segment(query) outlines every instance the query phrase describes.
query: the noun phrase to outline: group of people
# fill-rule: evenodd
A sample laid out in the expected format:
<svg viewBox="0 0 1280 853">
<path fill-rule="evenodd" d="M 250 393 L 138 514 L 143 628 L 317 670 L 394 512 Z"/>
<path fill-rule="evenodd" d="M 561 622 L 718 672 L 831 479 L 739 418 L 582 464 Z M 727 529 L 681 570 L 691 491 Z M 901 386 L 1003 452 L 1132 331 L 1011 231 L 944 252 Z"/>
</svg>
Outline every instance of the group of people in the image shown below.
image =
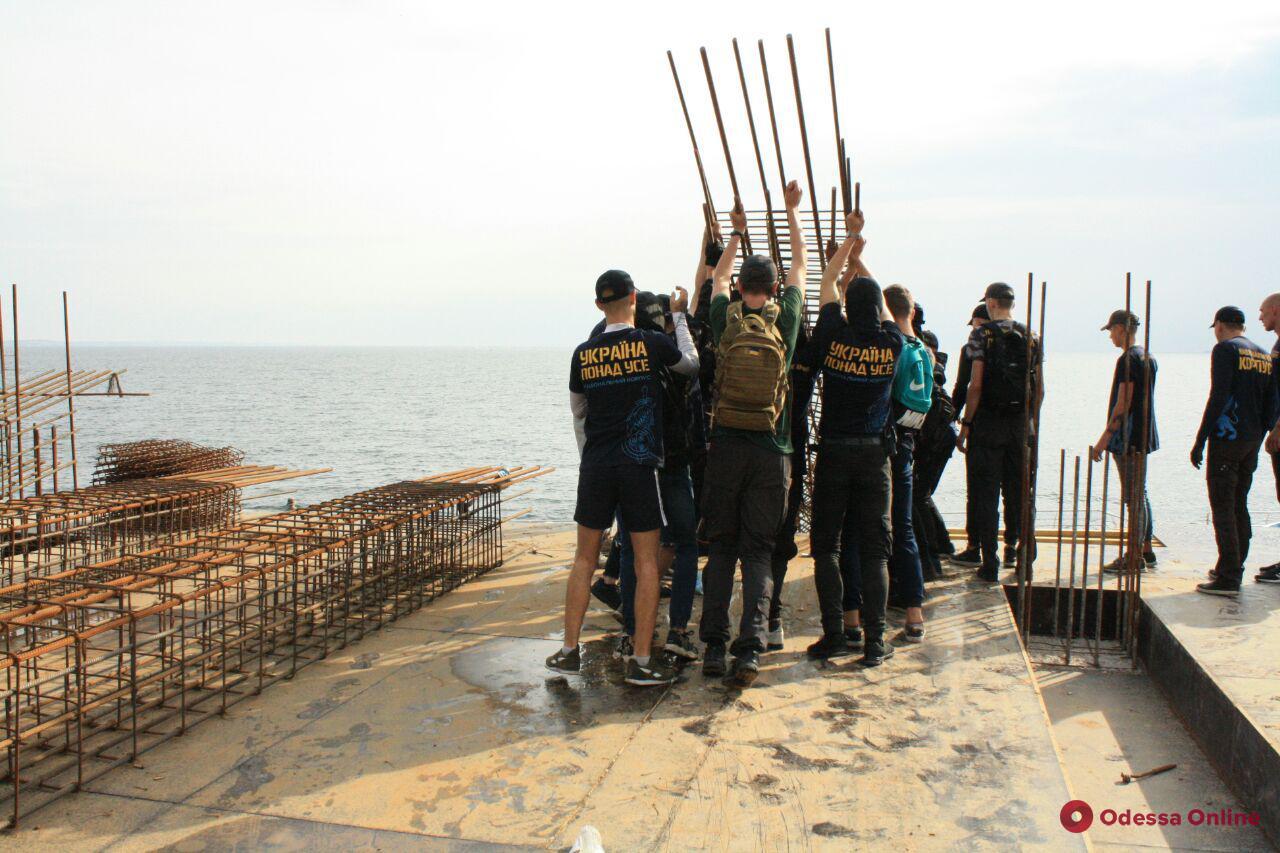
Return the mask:
<svg viewBox="0 0 1280 853">
<path fill-rule="evenodd" d="M 947 360 L 908 289 L 897 284 L 882 289 L 864 263 L 863 214 L 849 213 L 843 243 L 827 245 L 816 321 L 808 331 L 803 320 L 809 257 L 797 213 L 802 193 L 794 180 L 784 190 L 790 264 L 783 272 L 771 257 L 744 251 L 750 240 L 746 216 L 736 208 L 727 242 L 712 222 L 700 240 L 692 303 L 685 287 L 667 296 L 638 291 L 628 273 L 609 269 L 595 283 L 595 303 L 605 317 L 571 356 L 570 402 L 581 458 L 576 507 L 577 543 L 566 592 L 564 642 L 546 664 L 560 673 L 581 670 L 580 632 L 592 593 L 618 612 L 625 628 L 614 654 L 623 662 L 625 682 L 641 686 L 670 684 L 679 664 L 701 659 L 703 674 L 748 687 L 758 675 L 761 654 L 784 647 L 781 595 L 805 500 L 803 476 L 815 437 L 809 527 L 822 634 L 806 651 L 817 660 L 859 653 L 862 666 L 879 666 L 894 653 L 885 618 L 890 605 L 904 611 L 903 641 L 925 640 L 924 582 L 941 576 L 941 560 L 976 567 L 975 578 L 997 584 L 1001 569 L 1034 554 L 1034 517 L 1027 511 L 1026 471 L 1034 470 L 1035 430 L 1045 391 L 1042 342 L 1013 316 L 1015 293 L 1007 283 L 990 284 L 974 310 L 951 394 L 944 389 Z M 1243 313 L 1226 307 L 1215 318 L 1214 387 L 1192 458 L 1198 468 L 1203 444 L 1209 443 L 1209 490 L 1222 558 L 1202 592 L 1238 590 L 1249 533 L 1244 500 L 1260 444 L 1280 455 L 1275 380 L 1270 357 L 1243 337 Z M 1156 364 L 1135 341 L 1140 318 L 1121 309 L 1102 327 L 1121 351 L 1113 377 L 1106 427 L 1090 453 L 1113 455 L 1145 568 L 1154 564 L 1152 515 L 1145 489 L 1145 457 L 1159 447 L 1154 414 Z M 956 449 L 966 455 L 966 549 L 956 552 L 932 496 Z M 731 633 L 730 600 L 741 568 L 741 614 L 735 638 Z M 594 581 L 606 532 L 617 525 L 605 577 Z M 1280 323 L 1280 297 L 1271 297 L 1261 313 L 1268 330 Z M 664 644 L 655 635 L 659 603 L 669 601 L 669 627 Z M 821 377 L 817 437 L 810 436 L 810 412 L 816 379 Z M 690 627 L 697 592 L 704 594 L 696 642 Z M 1106 568 L 1120 572 L 1128 559 L 1122 554 Z"/>
<path fill-rule="evenodd" d="M 581 665 L 580 632 L 592 592 L 620 612 L 625 628 L 617 649 L 629 685 L 661 685 L 674 679 L 676 662 L 701 660 L 704 674 L 748 687 L 758 675 L 761 654 L 783 647 L 781 595 L 789 561 L 796 556 L 815 379 L 822 377 L 809 524 L 823 634 L 807 651 L 815 659 L 860 653 L 863 666 L 877 666 L 893 654 L 885 620 L 890 603 L 904 610 L 903 640 L 924 641 L 924 581 L 941 575 L 940 559 L 955 552 L 932 496 L 955 448 L 970 454 L 970 540 L 981 578 L 995 583 L 1001 562 L 996 550 L 1001 489 L 1009 502 L 1019 495 L 1027 409 L 1043 398 L 1038 339 L 1012 318 L 1013 290 L 1002 283 L 988 287 L 960 362 L 959 406 L 944 389 L 946 359 L 910 292 L 899 284 L 882 289 L 863 262 L 863 214 L 848 214 L 844 242 L 827 246 L 817 321 L 806 331 L 803 312 L 809 259 L 797 213 L 803 192 L 793 181 L 783 193 L 790 236 L 788 268 L 781 274 L 773 258 L 746 252 L 735 281 L 734 260 L 750 239 L 746 216 L 736 209 L 726 242 L 713 224 L 700 242 L 692 305 L 684 287 L 667 297 L 637 291 L 628 274 L 610 269 L 596 281 L 595 298 L 604 318 L 571 357 L 570 400 L 581 457 L 576 509 L 577 545 L 566 594 L 564 643 L 546 662 L 554 671 L 577 672 Z M 605 533 L 617 523 L 610 571 L 593 585 Z M 731 632 L 730 603 L 740 566 L 742 610 L 735 638 Z M 669 598 L 669 630 L 660 648 L 654 633 L 662 596 Z M 704 598 L 696 643 L 689 626 L 698 589 Z M 661 586 L 663 562 L 671 567 L 671 588 Z M 705 546 L 707 561 L 699 576 L 699 552 Z"/>
</svg>

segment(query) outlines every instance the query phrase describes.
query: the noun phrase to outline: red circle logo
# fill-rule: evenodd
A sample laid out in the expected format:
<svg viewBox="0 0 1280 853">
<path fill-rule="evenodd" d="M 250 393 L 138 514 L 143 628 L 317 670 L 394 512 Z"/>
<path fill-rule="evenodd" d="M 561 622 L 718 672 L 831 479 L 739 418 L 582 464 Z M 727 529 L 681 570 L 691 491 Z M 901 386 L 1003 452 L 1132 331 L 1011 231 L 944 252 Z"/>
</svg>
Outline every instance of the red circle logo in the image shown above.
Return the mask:
<svg viewBox="0 0 1280 853">
<path fill-rule="evenodd" d="M 1064 805 L 1060 813 L 1060 821 L 1065 829 L 1073 833 L 1082 833 L 1090 827 L 1093 821 L 1093 812 L 1090 806 L 1083 800 L 1071 800 Z"/>
</svg>

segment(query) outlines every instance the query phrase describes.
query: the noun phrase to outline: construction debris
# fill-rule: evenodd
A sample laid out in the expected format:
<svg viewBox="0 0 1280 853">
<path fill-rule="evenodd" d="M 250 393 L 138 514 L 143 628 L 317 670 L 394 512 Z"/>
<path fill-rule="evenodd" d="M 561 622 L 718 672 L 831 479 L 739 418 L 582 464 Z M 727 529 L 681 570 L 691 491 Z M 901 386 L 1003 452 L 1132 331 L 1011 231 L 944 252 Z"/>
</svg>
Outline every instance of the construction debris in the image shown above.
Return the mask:
<svg viewBox="0 0 1280 853">
<path fill-rule="evenodd" d="M 93 477 L 93 484 L 108 484 L 140 479 L 168 476 L 240 466 L 244 459 L 244 452 L 232 447 L 212 448 L 177 439 L 150 439 L 139 441 L 100 445 Z"/>
<path fill-rule="evenodd" d="M 1177 768 L 1178 764 L 1166 764 L 1141 773 L 1131 774 L 1122 772 L 1120 784 L 1129 784 L 1134 781 L 1146 778 L 1167 772 Z"/>
<path fill-rule="evenodd" d="M 503 489 L 546 473 L 551 469 L 487 467 L 394 484 L 185 539 L 0 588 L 0 684 L 4 691 L 4 745 L 8 758 L 0 782 L 7 783 L 11 822 L 121 765 L 134 763 L 140 754 L 402 616 L 502 562 Z"/>
</svg>

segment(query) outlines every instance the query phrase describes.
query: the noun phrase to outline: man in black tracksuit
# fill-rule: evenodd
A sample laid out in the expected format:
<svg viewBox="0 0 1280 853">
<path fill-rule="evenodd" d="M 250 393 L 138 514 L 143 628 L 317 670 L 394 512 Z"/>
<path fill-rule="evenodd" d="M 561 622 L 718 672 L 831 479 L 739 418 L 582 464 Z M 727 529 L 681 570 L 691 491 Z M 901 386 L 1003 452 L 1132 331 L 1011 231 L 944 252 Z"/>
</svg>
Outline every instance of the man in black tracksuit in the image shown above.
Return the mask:
<svg viewBox="0 0 1280 853">
<path fill-rule="evenodd" d="M 1001 562 L 997 547 L 1000 493 L 1003 488 L 1019 518 L 1022 511 L 1023 450 L 1028 442 L 1025 420 L 1028 405 L 1037 410 L 1044 394 L 1040 340 L 1022 324 L 1011 319 L 1015 292 L 1008 284 L 996 282 L 987 287 L 984 298 L 991 320 L 974 331 L 964 350 L 973 370 L 967 390 L 965 415 L 957 442 L 958 449 L 966 454 L 967 513 L 982 552 L 978 579 L 997 583 Z M 1031 360 L 1027 360 L 1027 336 L 1032 335 Z M 1026 376 L 1031 371 L 1030 399 L 1027 395 Z"/>
<path fill-rule="evenodd" d="M 1245 316 L 1238 307 L 1226 306 L 1217 311 L 1212 328 L 1218 342 L 1212 351 L 1211 391 L 1190 457 L 1194 467 L 1201 468 L 1206 442 L 1208 447 L 1207 487 L 1219 557 L 1209 582 L 1197 585 L 1197 591 L 1207 594 L 1237 596 L 1252 535 L 1247 500 L 1261 443 L 1276 421 L 1277 393 L 1271 354 L 1244 337 Z"/>
</svg>

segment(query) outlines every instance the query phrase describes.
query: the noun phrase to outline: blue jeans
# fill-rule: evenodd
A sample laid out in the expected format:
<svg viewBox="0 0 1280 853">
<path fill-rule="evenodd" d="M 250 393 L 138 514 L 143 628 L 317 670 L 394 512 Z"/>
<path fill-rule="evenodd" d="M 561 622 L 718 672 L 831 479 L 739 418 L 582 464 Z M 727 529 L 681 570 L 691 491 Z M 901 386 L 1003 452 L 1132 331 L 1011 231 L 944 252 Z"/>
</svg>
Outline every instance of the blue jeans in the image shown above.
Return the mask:
<svg viewBox="0 0 1280 853">
<path fill-rule="evenodd" d="M 924 586 L 921 559 L 914 532 L 913 518 L 913 442 L 910 436 L 901 436 L 898 441 L 895 452 L 890 461 L 892 480 L 891 514 L 893 537 L 892 553 L 889 561 L 890 599 L 911 607 L 923 606 Z M 844 608 L 846 612 L 859 609 L 861 605 L 858 544 L 847 525 L 842 533 L 840 570 L 844 583 Z"/>
<path fill-rule="evenodd" d="M 669 621 L 672 628 L 684 630 L 691 618 L 697 578 L 698 549 L 696 535 L 697 518 L 691 477 L 688 466 L 659 469 L 659 484 L 662 503 L 667 524 L 662 528 L 662 540 L 675 544 L 672 584 L 672 593 L 669 603 Z M 630 637 L 635 633 L 634 606 L 635 583 L 634 556 L 629 535 L 619 519 L 618 538 L 620 549 L 620 588 L 623 604 L 624 629 Z"/>
</svg>

